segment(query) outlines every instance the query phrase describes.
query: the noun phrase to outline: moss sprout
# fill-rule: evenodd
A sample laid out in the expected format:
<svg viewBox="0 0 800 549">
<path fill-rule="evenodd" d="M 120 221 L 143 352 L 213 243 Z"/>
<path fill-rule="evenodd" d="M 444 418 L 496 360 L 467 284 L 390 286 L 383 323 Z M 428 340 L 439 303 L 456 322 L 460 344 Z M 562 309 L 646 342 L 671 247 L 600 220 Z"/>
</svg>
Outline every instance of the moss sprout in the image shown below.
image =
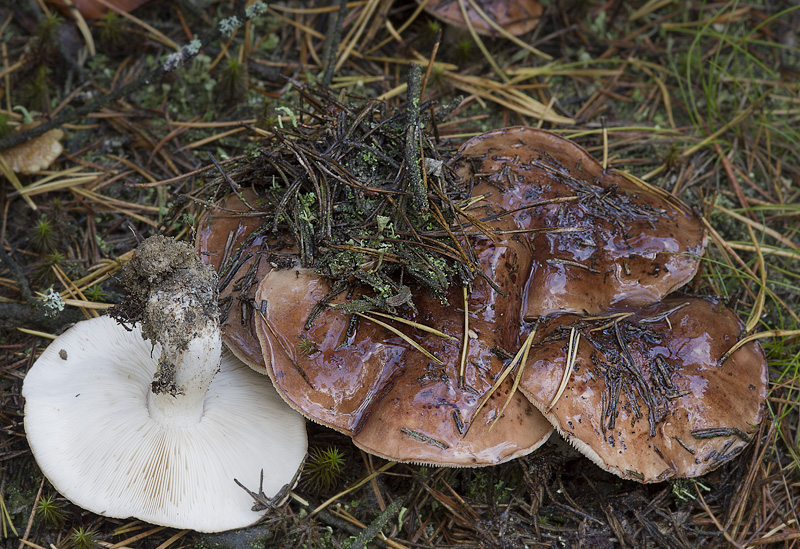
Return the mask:
<svg viewBox="0 0 800 549">
<path fill-rule="evenodd" d="M 306 487 L 316 491 L 326 492 L 336 487 L 339 483 L 342 477 L 346 460 L 344 455 L 336 446 L 329 446 L 325 448 L 317 447 L 310 450 L 308 459 L 305 464 L 302 483 Z"/>
<path fill-rule="evenodd" d="M 65 513 L 61 504 L 57 499 L 55 495 L 41 496 L 36 504 L 36 515 L 40 521 L 46 526 L 50 528 L 60 528 L 63 524 L 65 520 Z"/>
<path fill-rule="evenodd" d="M 63 549 L 97 549 L 101 547 L 98 537 L 97 532 L 91 529 L 84 527 L 80 527 L 72 530 L 63 547 Z"/>
</svg>

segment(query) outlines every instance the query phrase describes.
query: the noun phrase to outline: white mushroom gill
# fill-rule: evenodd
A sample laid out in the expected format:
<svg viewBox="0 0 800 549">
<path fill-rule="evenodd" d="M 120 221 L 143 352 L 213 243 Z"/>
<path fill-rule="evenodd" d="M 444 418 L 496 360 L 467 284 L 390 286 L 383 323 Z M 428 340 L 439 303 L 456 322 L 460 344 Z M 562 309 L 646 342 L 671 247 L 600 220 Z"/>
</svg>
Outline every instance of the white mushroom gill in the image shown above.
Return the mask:
<svg viewBox="0 0 800 549">
<path fill-rule="evenodd" d="M 295 479 L 307 448 L 304 419 L 285 404 L 268 381 L 228 353 L 222 353 L 215 289 L 216 275 L 189 284 L 185 276 L 197 259 L 190 247 L 191 263 L 176 265 L 174 260 L 161 261 L 157 253 L 125 269 L 126 284 L 140 282 L 132 300 L 139 322 L 126 327 L 107 316 L 80 322 L 53 341 L 26 375 L 23 387 L 26 435 L 39 467 L 59 492 L 76 504 L 97 514 L 120 518 L 133 517 L 156 524 L 213 533 L 254 524 L 264 514 L 253 510 L 253 498 L 234 482 L 234 478 L 253 491 L 258 491 L 260 474 L 264 473 L 263 493 L 272 498 Z"/>
</svg>

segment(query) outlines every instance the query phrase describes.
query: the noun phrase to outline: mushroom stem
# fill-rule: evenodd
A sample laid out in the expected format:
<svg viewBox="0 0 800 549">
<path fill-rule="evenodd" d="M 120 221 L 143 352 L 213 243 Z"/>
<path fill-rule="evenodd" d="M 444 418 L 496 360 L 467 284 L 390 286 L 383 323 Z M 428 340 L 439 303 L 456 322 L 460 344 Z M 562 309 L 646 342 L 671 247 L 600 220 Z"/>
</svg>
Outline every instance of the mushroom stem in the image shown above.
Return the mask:
<svg viewBox="0 0 800 549">
<path fill-rule="evenodd" d="M 219 318 L 218 314 L 204 315 L 203 303 L 214 297 L 206 295 L 208 288 L 192 288 L 180 287 L 183 277 L 173 283 L 167 283 L 151 293 L 144 314 L 144 323 L 159 332 L 157 339 L 161 346 L 159 362 L 148 396 L 148 408 L 150 416 L 154 421 L 166 426 L 185 426 L 199 421 L 202 416 L 205 397 L 212 380 L 219 369 L 222 346 Z"/>
<path fill-rule="evenodd" d="M 212 380 L 218 371 L 221 358 L 222 342 L 218 322 L 210 322 L 201 335 L 187 342 L 185 349 L 163 346 L 158 369 L 154 376 L 150 391 L 147 396 L 147 404 L 150 417 L 159 424 L 172 427 L 182 427 L 199 422 L 203 414 L 205 397 Z"/>
<path fill-rule="evenodd" d="M 218 278 L 212 268 L 203 264 L 190 246 L 162 237 L 152 237 L 141 244 L 122 274 L 131 294 L 130 303 L 139 305 L 133 311 L 133 319 L 141 321 L 144 337 L 153 343 L 153 355 L 158 357 L 158 365 L 147 395 L 147 404 L 150 417 L 159 424 L 169 427 L 184 427 L 199 422 L 203 415 L 205 396 L 220 366 L 222 346 L 217 296 Z"/>
</svg>

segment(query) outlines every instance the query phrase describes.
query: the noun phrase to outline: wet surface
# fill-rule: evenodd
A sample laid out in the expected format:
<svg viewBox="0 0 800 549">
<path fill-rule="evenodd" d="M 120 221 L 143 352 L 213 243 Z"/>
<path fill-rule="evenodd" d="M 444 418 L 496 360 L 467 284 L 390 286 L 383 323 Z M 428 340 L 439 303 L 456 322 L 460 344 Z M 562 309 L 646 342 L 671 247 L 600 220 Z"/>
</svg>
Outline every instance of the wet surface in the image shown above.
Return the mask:
<svg viewBox="0 0 800 549">
<path fill-rule="evenodd" d="M 534 251 L 533 269 L 527 283 L 527 302 L 524 317 L 531 318 L 558 312 L 598 313 L 614 305 L 645 305 L 657 301 L 684 284 L 696 273 L 707 237 L 699 218 L 677 199 L 644 183 L 638 183 L 612 170 L 606 170 L 582 148 L 550 133 L 526 127 L 512 127 L 485 133 L 466 142 L 461 149 L 464 158 L 455 166 L 461 177 L 474 185 L 473 195 L 491 193 L 487 200 L 506 210 L 523 209 L 510 214 L 529 232 L 524 234 Z"/>
<path fill-rule="evenodd" d="M 535 339 L 520 388 L 542 410 L 546 412 L 570 442 L 604 468 L 624 478 L 648 482 L 705 474 L 739 453 L 755 433 L 762 418 L 767 385 L 767 366 L 763 350 L 757 342 L 746 345 L 720 365 L 719 360 L 736 342 L 743 328 L 735 313 L 715 301 L 696 298 L 670 298 L 659 304 L 644 308 L 614 308 L 603 319 L 590 320 L 574 315 L 558 315 L 543 323 Z M 548 411 L 564 376 L 569 335 L 573 326 L 581 336 L 574 365 L 565 390 L 552 409 Z M 631 315 L 612 320 L 619 313 Z"/>
<path fill-rule="evenodd" d="M 403 317 L 434 328 L 456 339 L 447 339 L 371 313 L 371 317 L 396 327 L 440 360 L 439 364 L 391 331 L 367 319 L 360 319 L 354 336 L 347 337 L 352 316 L 330 308 L 323 311 L 306 331 L 303 327 L 314 305 L 331 290 L 325 280 L 306 269 L 271 272 L 260 285 L 255 299 L 264 305 L 264 322 L 258 322 L 259 337 L 271 365 L 271 377 L 289 403 L 310 418 L 352 436 L 355 443 L 370 452 L 395 460 L 462 466 L 496 464 L 528 453 L 545 441 L 552 428 L 518 390 L 509 401 L 512 377 L 506 380 L 478 413 L 481 401 L 505 366 L 494 350 L 500 348 L 514 351 L 519 345 L 519 328 L 523 294 L 517 278 L 518 271 L 525 272 L 529 265 L 529 252 L 524 242 L 497 243 L 480 238 L 475 247 L 487 273 L 496 272 L 495 282 L 507 291 L 506 298 L 494 291 L 486 281 L 479 279 L 468 299 L 470 313 L 469 328 L 475 336 L 468 341 L 463 381 L 459 381 L 464 323 L 464 299 L 460 288 L 450 292 L 446 304 L 422 295 L 416 302 L 418 314 L 404 313 Z M 508 406 L 498 422 L 490 428 L 508 400 Z M 345 300 L 341 294 L 330 302 L 335 305 Z"/>
<path fill-rule="evenodd" d="M 223 313 L 221 327 L 223 341 L 238 358 L 260 373 L 267 373 L 260 345 L 254 333 L 252 302 L 257 285 L 272 268 L 272 264 L 283 263 L 293 255 L 292 239 L 288 237 L 268 237 L 258 233 L 264 221 L 264 215 L 259 211 L 260 199 L 252 189 L 244 188 L 241 197 L 231 195 L 209 211 L 199 224 L 196 247 L 204 262 L 213 266 L 220 276 L 220 306 Z"/>
<path fill-rule="evenodd" d="M 461 379 L 465 326 L 462 288 L 451 289 L 443 301 L 416 293 L 416 312 L 400 307 L 397 316 L 440 330 L 452 340 L 370 312 L 368 319 L 336 308 L 359 298 L 359 287 L 333 297 L 328 283 L 310 270 L 293 267 L 292 250 L 283 250 L 278 270 L 271 266 L 282 243 L 252 236 L 261 219 L 216 211 L 211 232 L 205 222 L 198 241 L 216 254 L 207 259 L 221 271 L 222 303 L 230 295 L 224 338 L 234 350 L 263 365 L 286 401 L 311 419 L 352 436 L 357 446 L 388 459 L 460 466 L 496 464 L 530 452 L 545 440 L 550 429 L 535 405 L 578 448 L 603 467 L 623 477 L 646 482 L 706 473 L 741 451 L 761 419 L 766 390 L 766 365 L 761 347 L 750 343 L 719 367 L 716 360 L 735 343 L 742 326 L 735 314 L 714 302 L 693 298 L 660 300 L 695 275 L 707 236 L 699 218 L 677 199 L 642 182 L 603 168 L 579 146 L 545 132 L 529 128 L 505 128 L 474 138 L 463 147 L 456 173 L 475 184 L 472 195 L 490 195 L 468 209 L 496 232 L 492 240 L 478 234 L 467 237 L 488 280 L 477 276 L 468 297 L 469 334 Z M 519 389 L 509 396 L 516 371 L 491 391 L 537 319 L 541 319 Z M 572 372 L 552 411 L 550 406 L 563 381 L 571 328 L 581 335 Z M 242 212 L 251 209 L 232 197 L 223 208 Z M 313 308 L 321 301 L 329 302 L 309 324 Z M 598 314 L 605 318 L 592 320 L 577 315 Z"/>
<path fill-rule="evenodd" d="M 537 0 L 512 1 L 502 0 L 482 0 L 479 4 L 484 12 L 494 21 L 511 34 L 519 36 L 535 28 L 543 11 L 542 4 Z M 447 23 L 466 28 L 459 0 L 429 0 L 424 7 L 426 11 Z M 494 36 L 501 35 L 488 24 L 484 18 L 468 2 L 464 3 L 471 23 L 478 33 Z"/>
</svg>

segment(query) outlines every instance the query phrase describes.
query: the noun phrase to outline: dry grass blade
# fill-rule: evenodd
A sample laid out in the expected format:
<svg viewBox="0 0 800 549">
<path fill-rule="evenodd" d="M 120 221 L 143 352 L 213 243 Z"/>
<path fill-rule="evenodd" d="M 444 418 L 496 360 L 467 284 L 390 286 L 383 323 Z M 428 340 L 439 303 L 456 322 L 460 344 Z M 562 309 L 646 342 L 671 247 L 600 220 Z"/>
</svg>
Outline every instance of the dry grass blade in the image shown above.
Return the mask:
<svg viewBox="0 0 800 549">
<path fill-rule="evenodd" d="M 757 265 L 760 276 L 760 284 L 759 289 L 754 306 L 746 323 L 745 329 L 745 333 L 750 333 L 756 326 L 759 322 L 764 308 L 766 294 L 765 290 L 767 281 L 767 273 L 763 255 L 760 246 L 750 225 L 747 225 L 748 232 L 756 250 L 757 256 Z"/>
<path fill-rule="evenodd" d="M 357 315 L 386 329 L 396 334 L 417 350 L 441 366 L 444 363 L 416 342 L 410 337 L 396 328 L 375 318 L 365 314 L 356 312 Z"/>
<path fill-rule="evenodd" d="M 702 148 L 712 143 L 718 138 L 738 125 L 744 120 L 751 115 L 752 111 L 772 92 L 767 92 L 749 105 L 746 109 L 742 110 L 739 114 L 729 121 L 718 130 L 714 132 L 696 145 L 682 152 L 681 157 L 688 157 L 692 155 Z"/>
<path fill-rule="evenodd" d="M 134 16 L 113 4 L 104 0 L 93 0 L 120 16 L 129 20 L 135 24 L 141 27 L 151 34 L 154 39 L 168 47 L 176 51 L 180 50 L 180 46 L 157 29 Z"/>
<path fill-rule="evenodd" d="M 631 22 L 635 21 L 650 14 L 671 3 L 671 0 L 648 0 L 644 5 L 639 8 L 630 15 L 628 20 Z"/>
<path fill-rule="evenodd" d="M 688 207 L 684 204 L 673 195 L 662 188 L 654 186 L 639 178 L 625 171 L 618 171 L 619 174 L 632 183 L 647 191 L 652 193 L 668 202 L 671 205 L 682 212 L 686 212 Z"/>
<path fill-rule="evenodd" d="M 777 240 L 787 247 L 800 252 L 800 247 L 792 241 L 788 239 L 775 230 L 762 224 L 757 222 L 717 204 L 713 204 L 713 208 L 745 224 L 749 227 L 755 228 L 769 235 Z"/>
<path fill-rule="evenodd" d="M 0 151 L 0 175 L 4 176 L 21 195 L 24 200 L 33 211 L 38 209 L 36 205 L 30 197 L 24 194 L 24 187 L 9 165 L 4 155 Z"/>
<path fill-rule="evenodd" d="M 740 340 L 729 349 L 719 360 L 719 364 L 723 364 L 728 358 L 745 345 L 753 341 L 766 338 L 775 337 L 788 338 L 786 337 L 800 336 L 800 330 L 767 330 L 769 331 L 760 332 L 748 335 Z"/>
<path fill-rule="evenodd" d="M 19 192 L 20 196 L 25 198 L 60 190 L 69 189 L 69 188 L 99 181 L 101 175 L 95 174 L 88 175 L 74 174 L 68 177 L 59 178 L 60 174 L 57 173 L 42 179 L 23 188 Z"/>
<path fill-rule="evenodd" d="M 463 91 L 494 102 L 502 106 L 512 110 L 522 115 L 544 120 L 551 123 L 569 125 L 574 123 L 573 119 L 555 114 L 542 103 L 519 91 L 505 84 L 488 79 L 474 76 L 458 74 L 447 70 L 445 74 L 454 87 Z"/>
<path fill-rule="evenodd" d="M 457 341 L 458 338 L 451 336 L 424 324 L 418 323 L 404 318 L 373 310 L 374 311 L 370 311 L 370 315 L 376 315 L 396 321 L 437 336 L 446 339 Z"/>
<path fill-rule="evenodd" d="M 619 321 L 630 317 L 635 314 L 631 312 L 626 312 L 624 313 L 616 313 L 616 314 L 599 317 L 584 317 L 584 320 L 590 321 L 595 320 L 604 320 L 608 318 L 609 322 L 590 329 L 589 332 L 601 331 L 612 326 Z"/>
<path fill-rule="evenodd" d="M 310 516 L 314 516 L 321 511 L 340 498 L 356 490 L 381 474 L 385 472 L 397 464 L 397 462 L 390 461 L 377 470 L 365 476 L 346 489 L 338 493 L 322 503 L 312 511 L 311 510 Z"/>
<path fill-rule="evenodd" d="M 565 363 L 565 370 L 559 387 L 548 407 L 548 411 L 552 409 L 560 398 L 565 390 L 572 373 L 577 356 L 578 345 L 579 345 L 581 334 L 573 327 L 570 332 L 567 355 Z"/>
<path fill-rule="evenodd" d="M 9 532 L 13 533 L 14 538 L 19 536 L 19 535 L 12 521 L 12 518 L 8 510 L 3 494 L 0 492 L 0 521 L 2 525 L 3 538 L 7 539 L 10 537 Z"/>
<path fill-rule="evenodd" d="M 56 335 L 45 332 L 18 327 L 17 331 L 33 336 L 53 340 L 54 340 L 58 337 Z"/>
<path fill-rule="evenodd" d="M 362 11 L 348 34 L 343 40 L 344 46 L 338 57 L 335 67 L 335 71 L 339 71 L 348 58 L 354 51 L 358 41 L 365 30 L 370 19 L 378 7 L 380 0 L 368 0 Z"/>
<path fill-rule="evenodd" d="M 147 530 L 131 537 L 116 543 L 108 545 L 109 549 L 120 549 L 132 543 L 139 541 L 148 537 L 158 532 L 162 531 L 166 527 L 158 526 Z"/>
<path fill-rule="evenodd" d="M 541 58 L 549 61 L 553 59 L 552 56 L 541 51 L 526 43 L 510 33 L 506 29 L 500 25 L 485 12 L 475 0 L 468 0 L 470 5 L 480 16 L 483 20 L 503 37 L 511 41 L 515 44 Z M 465 12 L 462 8 L 462 14 Z"/>
<path fill-rule="evenodd" d="M 501 78 L 504 82 L 508 83 L 510 80 L 501 67 L 497 63 L 492 55 L 488 50 L 476 31 L 474 27 L 467 11 L 465 0 L 457 0 L 464 21 L 474 42 L 479 48 L 486 59 L 492 68 Z"/>
<path fill-rule="evenodd" d="M 459 386 L 464 388 L 465 380 L 465 368 L 469 342 L 469 314 L 468 291 L 466 286 L 462 286 L 464 313 L 464 327 L 461 352 L 460 356 L 459 373 Z"/>
<path fill-rule="evenodd" d="M 94 57 L 96 54 L 96 47 L 89 27 L 79 9 L 76 8 L 71 0 L 63 0 L 64 2 L 70 10 L 71 15 L 74 19 L 77 26 L 86 44 L 90 57 Z"/>
<path fill-rule="evenodd" d="M 529 334 L 524 343 L 522 349 L 524 350 L 521 361 L 516 373 L 512 387 L 506 400 L 503 406 L 490 426 L 489 429 L 490 432 L 503 415 L 506 409 L 512 400 L 518 388 L 526 366 L 533 339 L 538 329 L 538 322 Z"/>
<path fill-rule="evenodd" d="M 491 396 L 496 391 L 509 375 L 527 354 L 531 346 L 537 329 L 533 329 L 511 361 L 497 378 L 495 382 L 486 393 L 470 418 L 466 433 L 473 422 L 477 417 L 479 413 Z M 513 391 L 509 394 L 513 395 Z"/>
<path fill-rule="evenodd" d="M 180 530 L 158 546 L 157 545 L 156 549 L 166 549 L 176 542 L 182 537 L 186 535 L 191 530 Z"/>
</svg>

